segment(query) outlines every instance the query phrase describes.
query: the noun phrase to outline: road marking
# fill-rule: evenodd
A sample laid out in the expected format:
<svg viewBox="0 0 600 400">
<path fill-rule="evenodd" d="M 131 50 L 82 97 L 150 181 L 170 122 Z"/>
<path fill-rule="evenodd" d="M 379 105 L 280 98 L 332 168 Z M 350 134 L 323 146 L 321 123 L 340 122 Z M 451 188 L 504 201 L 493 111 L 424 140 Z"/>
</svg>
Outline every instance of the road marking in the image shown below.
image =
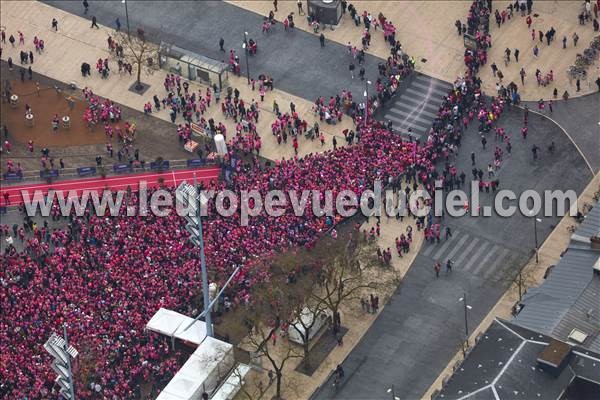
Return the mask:
<svg viewBox="0 0 600 400">
<path fill-rule="evenodd" d="M 505 264 L 508 263 L 508 258 L 507 260 L 506 256 L 511 253 L 509 249 L 503 249 L 502 253 L 493 261 L 488 270 L 483 273 L 484 278 L 488 278 L 495 272 L 496 268 L 500 263 L 504 261 Z"/>
<path fill-rule="evenodd" d="M 469 236 L 468 234 L 465 234 L 459 241 L 457 244 L 450 253 L 450 254 L 447 255 L 446 259 L 451 259 L 454 254 L 462 247 L 464 243 L 468 240 Z M 439 256 L 436 252 L 436 257 L 438 257 L 442 255 L 442 253 L 439 253 Z"/>
<path fill-rule="evenodd" d="M 488 246 L 489 246 L 490 242 L 485 241 L 479 248 L 476 252 L 469 260 L 461 270 L 468 271 L 471 267 L 481 256 Z"/>
<path fill-rule="evenodd" d="M 481 262 L 473 271 L 474 274 L 478 274 L 488 261 L 495 253 L 501 249 L 500 245 L 494 244 L 493 246 L 488 253 Z"/>
<path fill-rule="evenodd" d="M 479 242 L 479 238 L 475 238 L 468 246 L 465 251 L 464 250 L 454 263 L 458 266 L 459 266 L 465 258 L 473 249 L 477 244 Z"/>
<path fill-rule="evenodd" d="M 456 235 L 458 232 L 455 231 L 455 233 L 452 237 L 447 240 L 445 240 L 445 242 L 438 251 L 439 254 L 442 254 L 446 249 L 453 241 L 456 237 L 460 237 L 460 234 Z M 436 246 L 432 244 L 427 250 L 431 250 L 428 253 L 423 255 L 427 255 L 432 252 L 432 251 Z"/>
</svg>

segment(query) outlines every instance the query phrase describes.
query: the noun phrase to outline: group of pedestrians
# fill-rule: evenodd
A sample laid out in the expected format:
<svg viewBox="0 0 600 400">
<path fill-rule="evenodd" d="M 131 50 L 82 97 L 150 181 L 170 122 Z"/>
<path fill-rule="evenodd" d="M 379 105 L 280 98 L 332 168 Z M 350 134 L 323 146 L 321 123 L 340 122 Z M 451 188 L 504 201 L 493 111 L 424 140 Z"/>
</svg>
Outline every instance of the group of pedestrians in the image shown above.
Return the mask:
<svg viewBox="0 0 600 400">
<path fill-rule="evenodd" d="M 28 70 L 31 71 L 31 64 L 33 64 L 35 59 L 34 52 L 31 50 L 24 49 L 26 50 L 20 50 L 19 61 L 21 65 L 29 65 Z M 25 35 L 22 31 L 18 31 L 18 44 L 15 46 L 16 40 L 13 34 L 9 34 L 8 41 L 12 47 L 17 47 L 26 46 Z M 37 54 L 43 54 L 45 46 L 44 40 L 34 36 L 32 43 Z M 1 46 L 5 44 L 7 40 L 6 35 L 6 31 L 2 30 L 0 33 L 0 38 Z M 12 57 L 7 57 L 7 67 L 12 71 L 14 67 L 14 62 Z M 20 68 L 22 78 L 24 78 L 25 71 L 24 66 Z M 0 57 L 2 54 L 2 49 L 0 46 Z M 29 72 L 29 73 L 31 77 L 31 72 Z"/>
</svg>

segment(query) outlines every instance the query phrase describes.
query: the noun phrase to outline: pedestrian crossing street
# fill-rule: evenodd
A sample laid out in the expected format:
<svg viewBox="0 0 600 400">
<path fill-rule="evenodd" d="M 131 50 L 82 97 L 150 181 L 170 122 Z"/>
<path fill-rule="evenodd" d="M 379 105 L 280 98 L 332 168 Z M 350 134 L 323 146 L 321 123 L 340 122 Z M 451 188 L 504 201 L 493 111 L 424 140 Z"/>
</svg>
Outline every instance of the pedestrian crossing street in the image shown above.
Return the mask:
<svg viewBox="0 0 600 400">
<path fill-rule="evenodd" d="M 406 136 L 408 129 L 412 128 L 412 136 L 417 140 L 424 140 L 427 133 L 431 127 L 436 116 L 443 97 L 447 95 L 453 84 L 424 75 L 418 74 L 412 80 L 406 90 L 398 96 L 384 115 L 385 120 L 391 120 L 393 125 L 393 130 L 399 132 L 404 136 Z"/>
<path fill-rule="evenodd" d="M 524 260 L 524 255 L 501 245 L 490 241 L 479 236 L 474 236 L 458 230 L 454 230 L 451 237 L 445 240 L 443 231 L 439 243 L 424 243 L 420 254 L 432 259 L 432 270 L 434 260 L 439 260 L 442 264 L 442 275 L 444 274 L 445 264 L 448 259 L 454 260 L 453 271 L 476 275 L 486 280 L 497 281 L 510 281 L 516 274 L 517 269 Z"/>
</svg>

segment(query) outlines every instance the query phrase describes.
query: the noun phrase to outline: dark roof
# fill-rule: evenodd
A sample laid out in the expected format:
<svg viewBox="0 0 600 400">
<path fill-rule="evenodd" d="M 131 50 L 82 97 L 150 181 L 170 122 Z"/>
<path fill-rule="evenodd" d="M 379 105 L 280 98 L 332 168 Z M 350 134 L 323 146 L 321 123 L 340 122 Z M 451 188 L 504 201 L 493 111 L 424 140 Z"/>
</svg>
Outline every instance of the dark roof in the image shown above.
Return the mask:
<svg viewBox="0 0 600 400">
<path fill-rule="evenodd" d="M 589 211 L 584 220 L 572 236 L 572 241 L 577 242 L 584 242 L 589 243 L 590 237 L 595 236 L 600 236 L 600 201 L 598 201 L 594 207 Z"/>
<path fill-rule="evenodd" d="M 574 346 L 568 363 L 557 376 L 541 369 L 537 361 L 541 353 L 553 339 L 550 337 L 501 320 L 495 320 L 485 332 L 467 357 L 450 378 L 436 397 L 438 399 L 494 399 L 498 400 L 509 399 L 559 399 L 572 381 L 577 377 L 600 384 L 600 355 Z"/>
<path fill-rule="evenodd" d="M 512 322 L 516 324 L 544 334 L 551 335 L 561 340 L 566 340 L 573 328 L 581 327 L 583 331 L 591 335 L 598 333 L 600 312 L 600 302 L 596 301 L 598 292 L 600 277 L 593 273 L 593 266 L 600 256 L 600 251 L 589 249 L 569 248 L 565 254 L 540 287 L 529 289 L 521 303 L 524 306 Z M 594 351 L 600 351 L 600 343 L 596 343 L 590 337 L 590 344 L 594 342 Z M 587 317 L 589 309 L 595 316 L 595 320 Z"/>
</svg>

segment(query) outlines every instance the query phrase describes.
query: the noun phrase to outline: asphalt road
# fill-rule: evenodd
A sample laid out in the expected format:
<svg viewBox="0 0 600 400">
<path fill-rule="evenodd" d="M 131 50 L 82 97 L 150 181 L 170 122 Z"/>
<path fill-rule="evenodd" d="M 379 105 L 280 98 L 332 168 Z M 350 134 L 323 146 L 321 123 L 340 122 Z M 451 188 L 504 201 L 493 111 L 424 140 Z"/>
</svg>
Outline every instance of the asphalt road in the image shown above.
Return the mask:
<svg viewBox="0 0 600 400">
<path fill-rule="evenodd" d="M 489 248 L 498 248 L 511 259 L 502 271 L 504 275 L 517 274 L 534 247 L 532 219 L 519 215 L 506 219 L 496 215 L 488 218 L 448 218 L 443 222 L 465 239 L 457 239 L 456 245 L 432 250 L 424 247 L 406 276 L 404 282 L 364 337 L 343 364 L 347 378 L 337 393 L 332 392 L 329 382 L 314 397 L 318 399 L 390 399 L 392 384 L 396 395 L 403 399 L 420 398 L 458 349 L 464 334 L 464 309 L 458 299 L 466 292 L 471 309 L 468 314 L 469 326 L 475 327 L 498 300 L 508 283 L 502 276 L 471 273 L 487 258 L 478 246 L 484 243 Z M 259 54 L 250 60 L 251 74 L 268 73 L 274 77 L 276 87 L 288 92 L 311 100 L 319 95 L 330 96 L 347 87 L 357 94 L 363 91 L 361 81 L 352 81 L 347 73 L 348 59 L 344 46 L 328 41 L 322 50 L 316 36 L 300 31 L 285 33 L 280 25 L 272 35 L 264 36 L 260 33 L 261 16 L 225 3 L 215 2 L 128 2 L 130 25 L 134 31 L 138 26 L 151 33 L 160 32 L 159 39 L 210 57 L 221 58 L 217 41 L 223 35 L 227 48 L 235 46 L 239 54 L 244 30 L 258 42 Z M 521 110 L 508 110 L 499 122 L 513 135 L 513 152 L 507 158 L 498 174 L 503 189 L 511 189 L 518 194 L 525 190 L 572 189 L 579 193 L 591 178 L 591 173 L 577 150 L 559 128 L 547 119 L 531 115 L 528 141 L 524 144 L 519 135 L 522 118 Z M 477 152 L 478 168 L 485 170 L 493 156 L 494 138 L 489 138 L 487 150 L 483 151 L 476 131 L 471 127 L 463 142 L 456 165 L 470 176 L 470 152 Z M 117 15 L 125 26 L 124 6 L 118 2 L 91 2 L 89 15 L 95 15 L 102 24 L 112 25 Z M 463 260 L 453 273 L 436 279 L 432 267 L 432 257 L 439 253 Z M 597 124 L 589 126 L 590 113 L 595 103 L 582 100 L 582 107 L 573 106 L 588 116 L 587 120 L 573 121 L 568 125 L 583 131 L 581 146 L 590 147 L 593 156 L 593 136 L 590 140 L 584 132 L 591 132 Z M 82 16 L 81 2 L 51 1 L 47 3 Z M 558 218 L 544 217 L 538 228 L 540 242 L 550 233 Z M 534 143 L 543 149 L 540 160 L 533 162 L 530 149 Z M 368 56 L 369 77 L 374 75 L 377 59 Z M 492 204 L 492 193 L 482 193 L 481 205 Z M 546 147 L 553 140 L 557 146 L 556 155 L 547 154 Z"/>
<path fill-rule="evenodd" d="M 534 251 L 534 228 L 532 220 L 519 214 L 509 218 L 494 216 L 486 218 L 478 217 L 447 218 L 441 223 L 452 228 L 454 236 L 446 247 L 444 241 L 431 249 L 429 243 L 424 245 L 401 285 L 367 333 L 342 364 L 347 378 L 335 393 L 329 381 L 312 398 L 317 399 L 391 399 L 388 389 L 393 388 L 395 395 L 402 399 L 419 399 L 445 367 L 454 354 L 458 351 L 465 332 L 464 308 L 459 299 L 467 294 L 469 330 L 476 327 L 498 300 L 510 282 Z M 525 190 L 573 189 L 579 194 L 592 176 L 584 161 L 573 145 L 557 126 L 547 119 L 530 114 L 530 130 L 527 142 L 523 142 L 519 135 L 523 112 L 516 109 L 504 113 L 499 123 L 513 134 L 513 149 L 498 174 L 502 188 L 512 190 L 518 195 Z M 479 168 L 486 170 L 488 160 L 493 157 L 494 139 L 489 140 L 487 150 L 483 150 L 476 130 L 472 126 L 464 139 L 456 165 L 470 176 L 470 152 L 475 151 Z M 442 263 L 449 257 L 458 261 L 452 273 L 447 276 L 443 273 L 436 279 L 433 268 L 434 257 L 439 254 Z M 559 220 L 555 217 L 543 217 L 537 227 L 540 244 L 547 237 Z M 543 149 L 539 160 L 534 163 L 530 149 L 534 143 Z M 493 204 L 493 193 L 481 193 L 481 206 Z M 557 144 L 557 151 L 553 156 L 547 153 L 546 149 L 551 140 Z"/>
<path fill-rule="evenodd" d="M 571 99 L 566 102 L 561 100 L 558 101 L 554 104 L 552 113 L 550 113 L 547 104 L 545 108 L 544 114 L 556 121 L 565 129 L 577 144 L 596 173 L 600 170 L 600 93 L 593 94 Z M 537 102 L 525 102 L 533 110 L 538 110 Z"/>
<path fill-rule="evenodd" d="M 245 30 L 258 44 L 258 53 L 249 59 L 250 76 L 255 77 L 262 73 L 271 74 L 277 88 L 297 96 L 313 101 L 319 96 L 334 96 L 345 88 L 356 94 L 363 94 L 365 84 L 358 79 L 351 79 L 348 69 L 350 59 L 344 46 L 327 40 L 325 47 L 321 49 L 318 36 L 297 29 L 286 33 L 280 23 L 268 36 L 261 33 L 263 16 L 220 1 L 136 1 L 127 0 L 130 30 L 134 32 L 140 27 L 157 41 L 163 41 L 211 58 L 227 61 L 230 54 L 219 51 L 219 38 L 224 37 L 226 50 L 235 49 L 242 63 L 242 73 L 245 74 L 244 51 L 241 47 Z M 125 5 L 117 1 L 90 1 L 88 16 L 84 16 L 81 1 L 44 1 L 48 4 L 77 15 L 89 18 L 94 14 L 100 23 L 115 28 L 115 19 L 120 18 L 122 29 L 126 29 Z M 365 62 L 367 77 L 373 81 L 377 74 L 377 64 L 381 59 L 368 55 Z M 307 24 L 306 18 L 295 15 L 296 25 Z M 275 16 L 280 21 L 287 16 L 280 13 Z"/>
</svg>

